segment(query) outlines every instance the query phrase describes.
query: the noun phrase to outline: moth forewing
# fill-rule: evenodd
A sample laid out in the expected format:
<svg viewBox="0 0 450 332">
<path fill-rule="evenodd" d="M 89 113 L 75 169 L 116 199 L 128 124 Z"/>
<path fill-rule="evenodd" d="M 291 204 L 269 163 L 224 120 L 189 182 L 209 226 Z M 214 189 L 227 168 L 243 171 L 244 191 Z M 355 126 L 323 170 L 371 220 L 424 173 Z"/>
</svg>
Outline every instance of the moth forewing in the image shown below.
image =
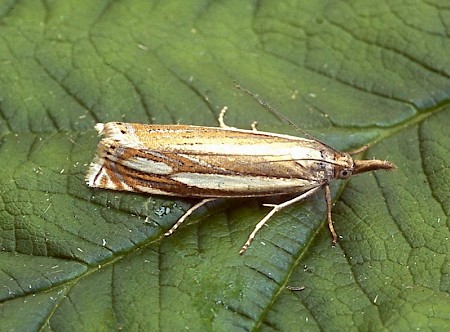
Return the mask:
<svg viewBox="0 0 450 332">
<path fill-rule="evenodd" d="M 86 177 L 87 184 L 92 187 L 160 195 L 204 198 L 201 202 L 195 205 L 184 214 L 164 235 L 171 235 L 191 213 L 204 204 L 217 198 L 236 197 L 257 197 L 298 194 L 296 197 L 277 205 L 271 205 L 272 209 L 256 226 L 241 249 L 242 254 L 249 247 L 259 229 L 278 211 L 313 194 L 320 189 L 324 188 L 327 207 L 327 221 L 335 243 L 338 239 L 331 220 L 331 202 L 329 182 L 334 179 L 347 179 L 352 175 L 379 169 L 389 170 L 396 167 L 387 161 L 375 160 L 353 160 L 349 154 L 340 152 L 316 140 L 253 130 L 246 130 L 229 127 L 223 123 L 223 111 L 219 120 L 221 127 L 209 127 L 178 125 L 148 125 L 135 123 L 111 122 L 104 124 L 99 123 L 95 127 L 104 138 L 98 143 L 97 154 L 92 163 Z"/>
<path fill-rule="evenodd" d="M 88 184 L 93 187 L 151 193 L 185 197 L 256 197 L 300 193 L 321 184 L 324 180 L 333 178 L 333 155 L 328 151 L 319 151 L 315 141 L 282 135 L 246 130 L 174 125 L 160 126 L 124 123 L 109 123 L 97 126 L 105 136 L 99 144 L 96 158 L 92 164 L 87 177 Z"/>
</svg>

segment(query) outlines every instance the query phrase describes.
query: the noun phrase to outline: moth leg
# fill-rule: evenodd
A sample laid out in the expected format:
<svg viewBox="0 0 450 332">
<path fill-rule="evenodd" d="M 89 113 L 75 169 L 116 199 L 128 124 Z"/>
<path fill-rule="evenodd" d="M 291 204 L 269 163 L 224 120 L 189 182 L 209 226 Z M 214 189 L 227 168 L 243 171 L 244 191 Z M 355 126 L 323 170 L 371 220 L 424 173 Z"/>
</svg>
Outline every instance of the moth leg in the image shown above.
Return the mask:
<svg viewBox="0 0 450 332">
<path fill-rule="evenodd" d="M 311 195 L 322 187 L 318 186 L 308 190 L 302 194 L 291 199 L 287 201 L 277 205 L 269 204 L 264 204 L 264 206 L 271 206 L 272 210 L 260 221 L 257 224 L 254 229 L 251 233 L 239 252 L 239 254 L 243 254 L 248 248 L 255 237 L 257 233 L 262 227 L 275 213 L 292 204 L 302 200 Z"/>
<path fill-rule="evenodd" d="M 219 115 L 218 119 L 219 125 L 221 128 L 230 129 L 230 128 L 237 129 L 234 127 L 232 127 L 225 124 L 224 119 L 225 113 L 227 112 L 228 108 L 227 106 L 224 106 L 220 112 Z"/>
<path fill-rule="evenodd" d="M 257 126 L 258 122 L 256 121 L 254 121 L 251 125 L 251 127 L 253 132 L 257 132 L 258 130 L 257 131 Z"/>
<path fill-rule="evenodd" d="M 328 226 L 333 238 L 332 242 L 332 246 L 335 246 L 337 242 L 338 238 L 338 237 L 335 231 L 332 220 L 332 212 L 331 214 L 332 207 L 331 192 L 328 184 L 327 184 L 325 185 L 324 186 L 324 190 L 326 202 L 327 212 L 327 218 Z"/>
<path fill-rule="evenodd" d="M 218 119 L 219 125 L 221 128 L 228 129 L 238 129 L 235 127 L 229 126 L 225 124 L 224 119 L 225 114 L 228 110 L 228 106 L 224 106 L 220 112 L 219 115 Z M 252 130 L 255 132 L 259 131 L 256 129 L 257 123 L 255 120 L 251 125 Z"/>
<path fill-rule="evenodd" d="M 205 199 L 194 205 L 185 212 L 178 220 L 178 221 L 163 235 L 168 236 L 174 233 L 175 231 L 187 218 L 189 216 L 196 210 L 200 207 L 211 201 L 216 200 L 216 198 L 207 198 L 209 199 Z"/>
</svg>

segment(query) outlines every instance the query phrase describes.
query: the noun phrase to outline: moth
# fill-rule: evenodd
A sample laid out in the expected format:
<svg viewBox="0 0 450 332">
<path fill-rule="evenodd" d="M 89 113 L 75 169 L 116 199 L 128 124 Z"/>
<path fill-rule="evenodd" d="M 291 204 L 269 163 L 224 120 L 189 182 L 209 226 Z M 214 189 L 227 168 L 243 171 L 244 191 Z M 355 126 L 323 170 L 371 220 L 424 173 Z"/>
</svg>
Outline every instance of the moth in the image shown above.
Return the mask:
<svg viewBox="0 0 450 332">
<path fill-rule="evenodd" d="M 280 204 L 264 204 L 272 208 L 257 224 L 240 250 L 240 255 L 246 251 L 262 226 L 278 211 L 302 200 L 320 190 L 324 190 L 327 210 L 326 219 L 335 244 L 338 238 L 333 226 L 331 210 L 332 204 L 329 183 L 333 179 L 345 180 L 356 174 L 377 170 L 392 170 L 396 168 L 391 162 L 380 160 L 354 160 L 349 153 L 341 152 L 313 138 L 304 138 L 268 132 L 258 131 L 253 123 L 251 131 L 227 126 L 224 121 L 226 106 L 219 114 L 219 127 L 209 127 L 189 125 L 160 125 L 118 122 L 98 123 L 95 127 L 100 135 L 105 135 L 98 145 L 97 152 L 86 176 L 86 182 L 90 187 L 158 195 L 203 198 L 200 202 L 191 207 L 164 235 L 170 235 L 197 209 L 208 202 L 219 198 L 292 196 Z"/>
</svg>

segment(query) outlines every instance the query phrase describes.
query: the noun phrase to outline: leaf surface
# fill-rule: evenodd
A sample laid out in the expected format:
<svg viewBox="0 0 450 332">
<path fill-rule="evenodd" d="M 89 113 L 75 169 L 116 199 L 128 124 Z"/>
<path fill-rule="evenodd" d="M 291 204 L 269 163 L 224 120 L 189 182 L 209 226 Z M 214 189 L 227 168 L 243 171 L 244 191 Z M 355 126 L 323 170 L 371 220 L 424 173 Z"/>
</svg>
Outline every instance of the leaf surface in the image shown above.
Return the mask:
<svg viewBox="0 0 450 332">
<path fill-rule="evenodd" d="M 0 157 L 2 169 L 0 180 L 0 330 L 172 330 L 265 330 L 270 331 L 313 330 L 381 330 L 444 329 L 449 323 L 450 255 L 449 225 L 450 179 L 449 36 L 450 9 L 441 3 L 373 2 L 284 1 L 82 1 L 3 1 L 0 5 Z M 397 172 L 365 174 L 333 185 L 333 219 L 341 240 L 334 249 L 326 226 L 324 196 L 319 194 L 276 214 L 259 233 L 244 256 L 237 253 L 256 223 L 268 212 L 261 199 L 220 200 L 198 210 L 169 238 L 162 235 L 196 201 L 90 189 L 83 180 L 99 139 L 93 128 L 95 122 L 118 121 L 149 123 L 178 123 L 214 126 L 221 107 L 228 106 L 227 124 L 246 129 L 256 120 L 260 130 L 300 135 L 249 96 L 233 87 L 235 81 L 262 97 L 300 127 L 335 148 L 348 151 L 369 144 L 369 149 L 359 157 L 392 160 L 398 167 Z M 289 291 L 286 286 L 305 287 L 302 291 Z"/>
</svg>

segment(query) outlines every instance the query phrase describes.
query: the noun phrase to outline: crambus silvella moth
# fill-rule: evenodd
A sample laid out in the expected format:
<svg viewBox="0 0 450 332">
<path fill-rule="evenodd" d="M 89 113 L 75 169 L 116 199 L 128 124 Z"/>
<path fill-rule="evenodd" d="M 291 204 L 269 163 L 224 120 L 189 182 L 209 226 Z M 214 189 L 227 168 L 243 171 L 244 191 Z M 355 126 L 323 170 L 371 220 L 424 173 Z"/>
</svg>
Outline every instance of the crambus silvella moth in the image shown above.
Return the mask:
<svg viewBox="0 0 450 332">
<path fill-rule="evenodd" d="M 334 179 L 347 179 L 353 175 L 380 169 L 389 170 L 395 169 L 395 165 L 387 161 L 377 160 L 353 160 L 350 154 L 338 151 L 317 140 L 259 131 L 252 125 L 253 130 L 245 130 L 226 126 L 223 119 L 226 108 L 219 115 L 219 127 L 208 127 L 185 125 L 150 125 L 118 122 L 100 123 L 95 126 L 99 134 L 106 136 L 99 142 L 96 156 L 90 167 L 86 179 L 87 184 L 91 187 L 160 195 L 203 198 L 203 200 L 189 209 L 185 213 L 164 235 L 171 235 L 193 211 L 209 201 L 220 198 L 243 197 L 257 197 L 299 194 L 279 205 L 265 205 L 272 207 L 271 211 L 257 224 L 240 251 L 240 255 L 247 250 L 259 229 L 278 211 L 309 196 L 323 188 L 325 193 L 327 212 L 327 222 L 335 244 L 338 237 L 334 229 L 331 216 L 332 205 L 329 182 Z"/>
</svg>

